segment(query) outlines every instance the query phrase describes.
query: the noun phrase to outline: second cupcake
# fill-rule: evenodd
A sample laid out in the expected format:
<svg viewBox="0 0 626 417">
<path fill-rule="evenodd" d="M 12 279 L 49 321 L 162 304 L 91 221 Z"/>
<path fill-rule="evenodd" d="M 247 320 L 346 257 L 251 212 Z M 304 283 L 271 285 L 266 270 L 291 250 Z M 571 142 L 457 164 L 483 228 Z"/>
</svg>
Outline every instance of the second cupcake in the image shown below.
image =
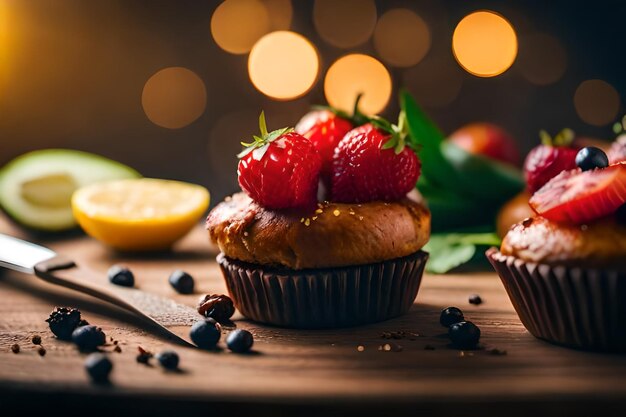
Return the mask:
<svg viewBox="0 0 626 417">
<path fill-rule="evenodd" d="M 237 180 L 245 193 L 235 194 L 214 208 L 207 220 L 207 227 L 211 238 L 222 250 L 218 258 L 230 294 L 240 313 L 253 320 L 274 325 L 305 328 L 341 327 L 380 321 L 403 314 L 411 307 L 417 294 L 428 255 L 421 250 L 430 237 L 430 212 L 417 198 L 406 195 L 414 189 L 420 172 L 420 162 L 414 150 L 409 147 L 402 121 L 397 126 L 378 118 L 349 132 L 344 136 L 328 135 L 334 143 L 321 143 L 324 147 L 333 146 L 335 150 L 331 161 L 323 160 L 316 147 L 320 140 L 313 143 L 291 129 L 267 132 L 263 113 L 260 119 L 261 132 L 240 156 Z M 322 164 L 332 170 L 325 178 L 329 195 L 318 202 L 318 185 Z"/>
</svg>

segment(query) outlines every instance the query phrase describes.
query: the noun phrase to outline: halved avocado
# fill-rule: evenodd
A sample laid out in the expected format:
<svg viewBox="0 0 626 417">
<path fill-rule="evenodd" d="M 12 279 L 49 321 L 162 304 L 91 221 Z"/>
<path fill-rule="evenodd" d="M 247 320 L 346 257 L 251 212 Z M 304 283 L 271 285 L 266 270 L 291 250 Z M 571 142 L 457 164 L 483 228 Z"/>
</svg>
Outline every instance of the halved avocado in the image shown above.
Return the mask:
<svg viewBox="0 0 626 417">
<path fill-rule="evenodd" d="M 115 161 L 93 154 L 79 151 L 62 149 L 49 149 L 30 152 L 18 157 L 10 162 L 0 170 L 0 204 L 5 211 L 18 222 L 33 229 L 48 231 L 61 231 L 73 228 L 77 225 L 72 213 L 71 204 L 71 197 L 74 191 L 80 187 L 100 181 L 131 178 L 137 178 L 141 176 L 138 172 L 131 168 Z"/>
</svg>

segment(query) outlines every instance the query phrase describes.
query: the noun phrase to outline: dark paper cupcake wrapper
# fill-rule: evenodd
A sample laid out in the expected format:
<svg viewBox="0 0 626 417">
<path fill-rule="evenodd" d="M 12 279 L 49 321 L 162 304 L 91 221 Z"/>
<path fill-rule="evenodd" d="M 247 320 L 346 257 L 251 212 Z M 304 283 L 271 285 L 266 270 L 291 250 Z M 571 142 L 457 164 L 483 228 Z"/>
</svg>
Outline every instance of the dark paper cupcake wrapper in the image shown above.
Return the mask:
<svg viewBox="0 0 626 417">
<path fill-rule="evenodd" d="M 526 262 L 515 257 L 502 255 L 497 249 L 491 248 L 487 253 L 487 257 L 499 275 L 515 309 L 527 330 L 536 337 L 554 343 L 579 349 L 605 351 L 626 351 L 626 270 L 606 269 L 606 270 L 559 265 L 555 266 Z"/>
<path fill-rule="evenodd" d="M 381 321 L 398 316 L 408 311 L 417 296 L 428 254 L 422 251 L 409 256 L 379 263 L 349 267 L 302 270 L 274 269 L 232 260 L 220 254 L 217 258 L 223 272 L 230 295 L 239 311 L 248 318 L 259 322 L 283 327 L 306 328 L 329 328 L 344 327 Z"/>
</svg>

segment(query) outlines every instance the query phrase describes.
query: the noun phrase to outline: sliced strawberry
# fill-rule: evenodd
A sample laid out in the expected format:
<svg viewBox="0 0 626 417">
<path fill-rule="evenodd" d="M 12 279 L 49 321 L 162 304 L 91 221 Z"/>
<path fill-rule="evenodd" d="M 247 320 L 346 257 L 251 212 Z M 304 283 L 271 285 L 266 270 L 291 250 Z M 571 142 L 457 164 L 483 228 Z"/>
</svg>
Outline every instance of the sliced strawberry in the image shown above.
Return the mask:
<svg viewBox="0 0 626 417">
<path fill-rule="evenodd" d="M 574 223 L 578 224 L 583 223 L 613 214 L 626 202 L 626 161 L 610 166 L 606 168 L 583 172 L 577 169 L 563 172 L 552 179 L 531 197 L 529 204 L 536 213 L 552 221 Z"/>
</svg>

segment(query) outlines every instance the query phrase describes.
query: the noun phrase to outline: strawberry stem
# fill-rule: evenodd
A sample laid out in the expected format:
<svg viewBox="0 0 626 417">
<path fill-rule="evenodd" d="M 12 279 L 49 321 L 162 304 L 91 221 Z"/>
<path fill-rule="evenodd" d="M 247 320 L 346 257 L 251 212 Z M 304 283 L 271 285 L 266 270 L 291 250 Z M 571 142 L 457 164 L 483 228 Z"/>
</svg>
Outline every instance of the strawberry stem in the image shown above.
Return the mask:
<svg viewBox="0 0 626 417">
<path fill-rule="evenodd" d="M 236 156 L 239 158 L 243 158 L 253 151 L 253 158 L 256 160 L 261 160 L 269 147 L 269 144 L 286 134 L 293 131 L 295 129 L 286 127 L 281 129 L 278 129 L 268 133 L 264 111 L 262 111 L 259 117 L 259 124 L 260 136 L 253 135 L 254 141 L 249 143 L 241 142 L 245 149 Z"/>
<path fill-rule="evenodd" d="M 405 112 L 401 111 L 399 115 L 397 126 L 378 116 L 371 117 L 370 122 L 377 128 L 390 134 L 391 136 L 381 147 L 381 149 L 393 149 L 396 154 L 402 153 L 406 145 L 407 146 L 415 151 L 419 150 L 417 145 L 410 140 L 411 138 L 409 134 L 407 120 Z"/>
<path fill-rule="evenodd" d="M 329 111 L 339 117 L 346 120 L 350 121 L 355 126 L 360 126 L 370 121 L 366 115 L 359 111 L 359 103 L 362 97 L 363 97 L 363 93 L 358 93 L 354 103 L 353 110 L 351 115 L 347 112 L 343 110 L 338 109 L 331 106 L 317 105 L 312 106 L 312 109 L 317 110 L 324 110 Z"/>
<path fill-rule="evenodd" d="M 553 139 L 545 130 L 540 130 L 539 134 L 542 144 L 547 146 L 562 147 L 570 147 L 575 137 L 575 134 L 573 130 L 568 128 L 565 128 L 555 135 Z"/>
</svg>

